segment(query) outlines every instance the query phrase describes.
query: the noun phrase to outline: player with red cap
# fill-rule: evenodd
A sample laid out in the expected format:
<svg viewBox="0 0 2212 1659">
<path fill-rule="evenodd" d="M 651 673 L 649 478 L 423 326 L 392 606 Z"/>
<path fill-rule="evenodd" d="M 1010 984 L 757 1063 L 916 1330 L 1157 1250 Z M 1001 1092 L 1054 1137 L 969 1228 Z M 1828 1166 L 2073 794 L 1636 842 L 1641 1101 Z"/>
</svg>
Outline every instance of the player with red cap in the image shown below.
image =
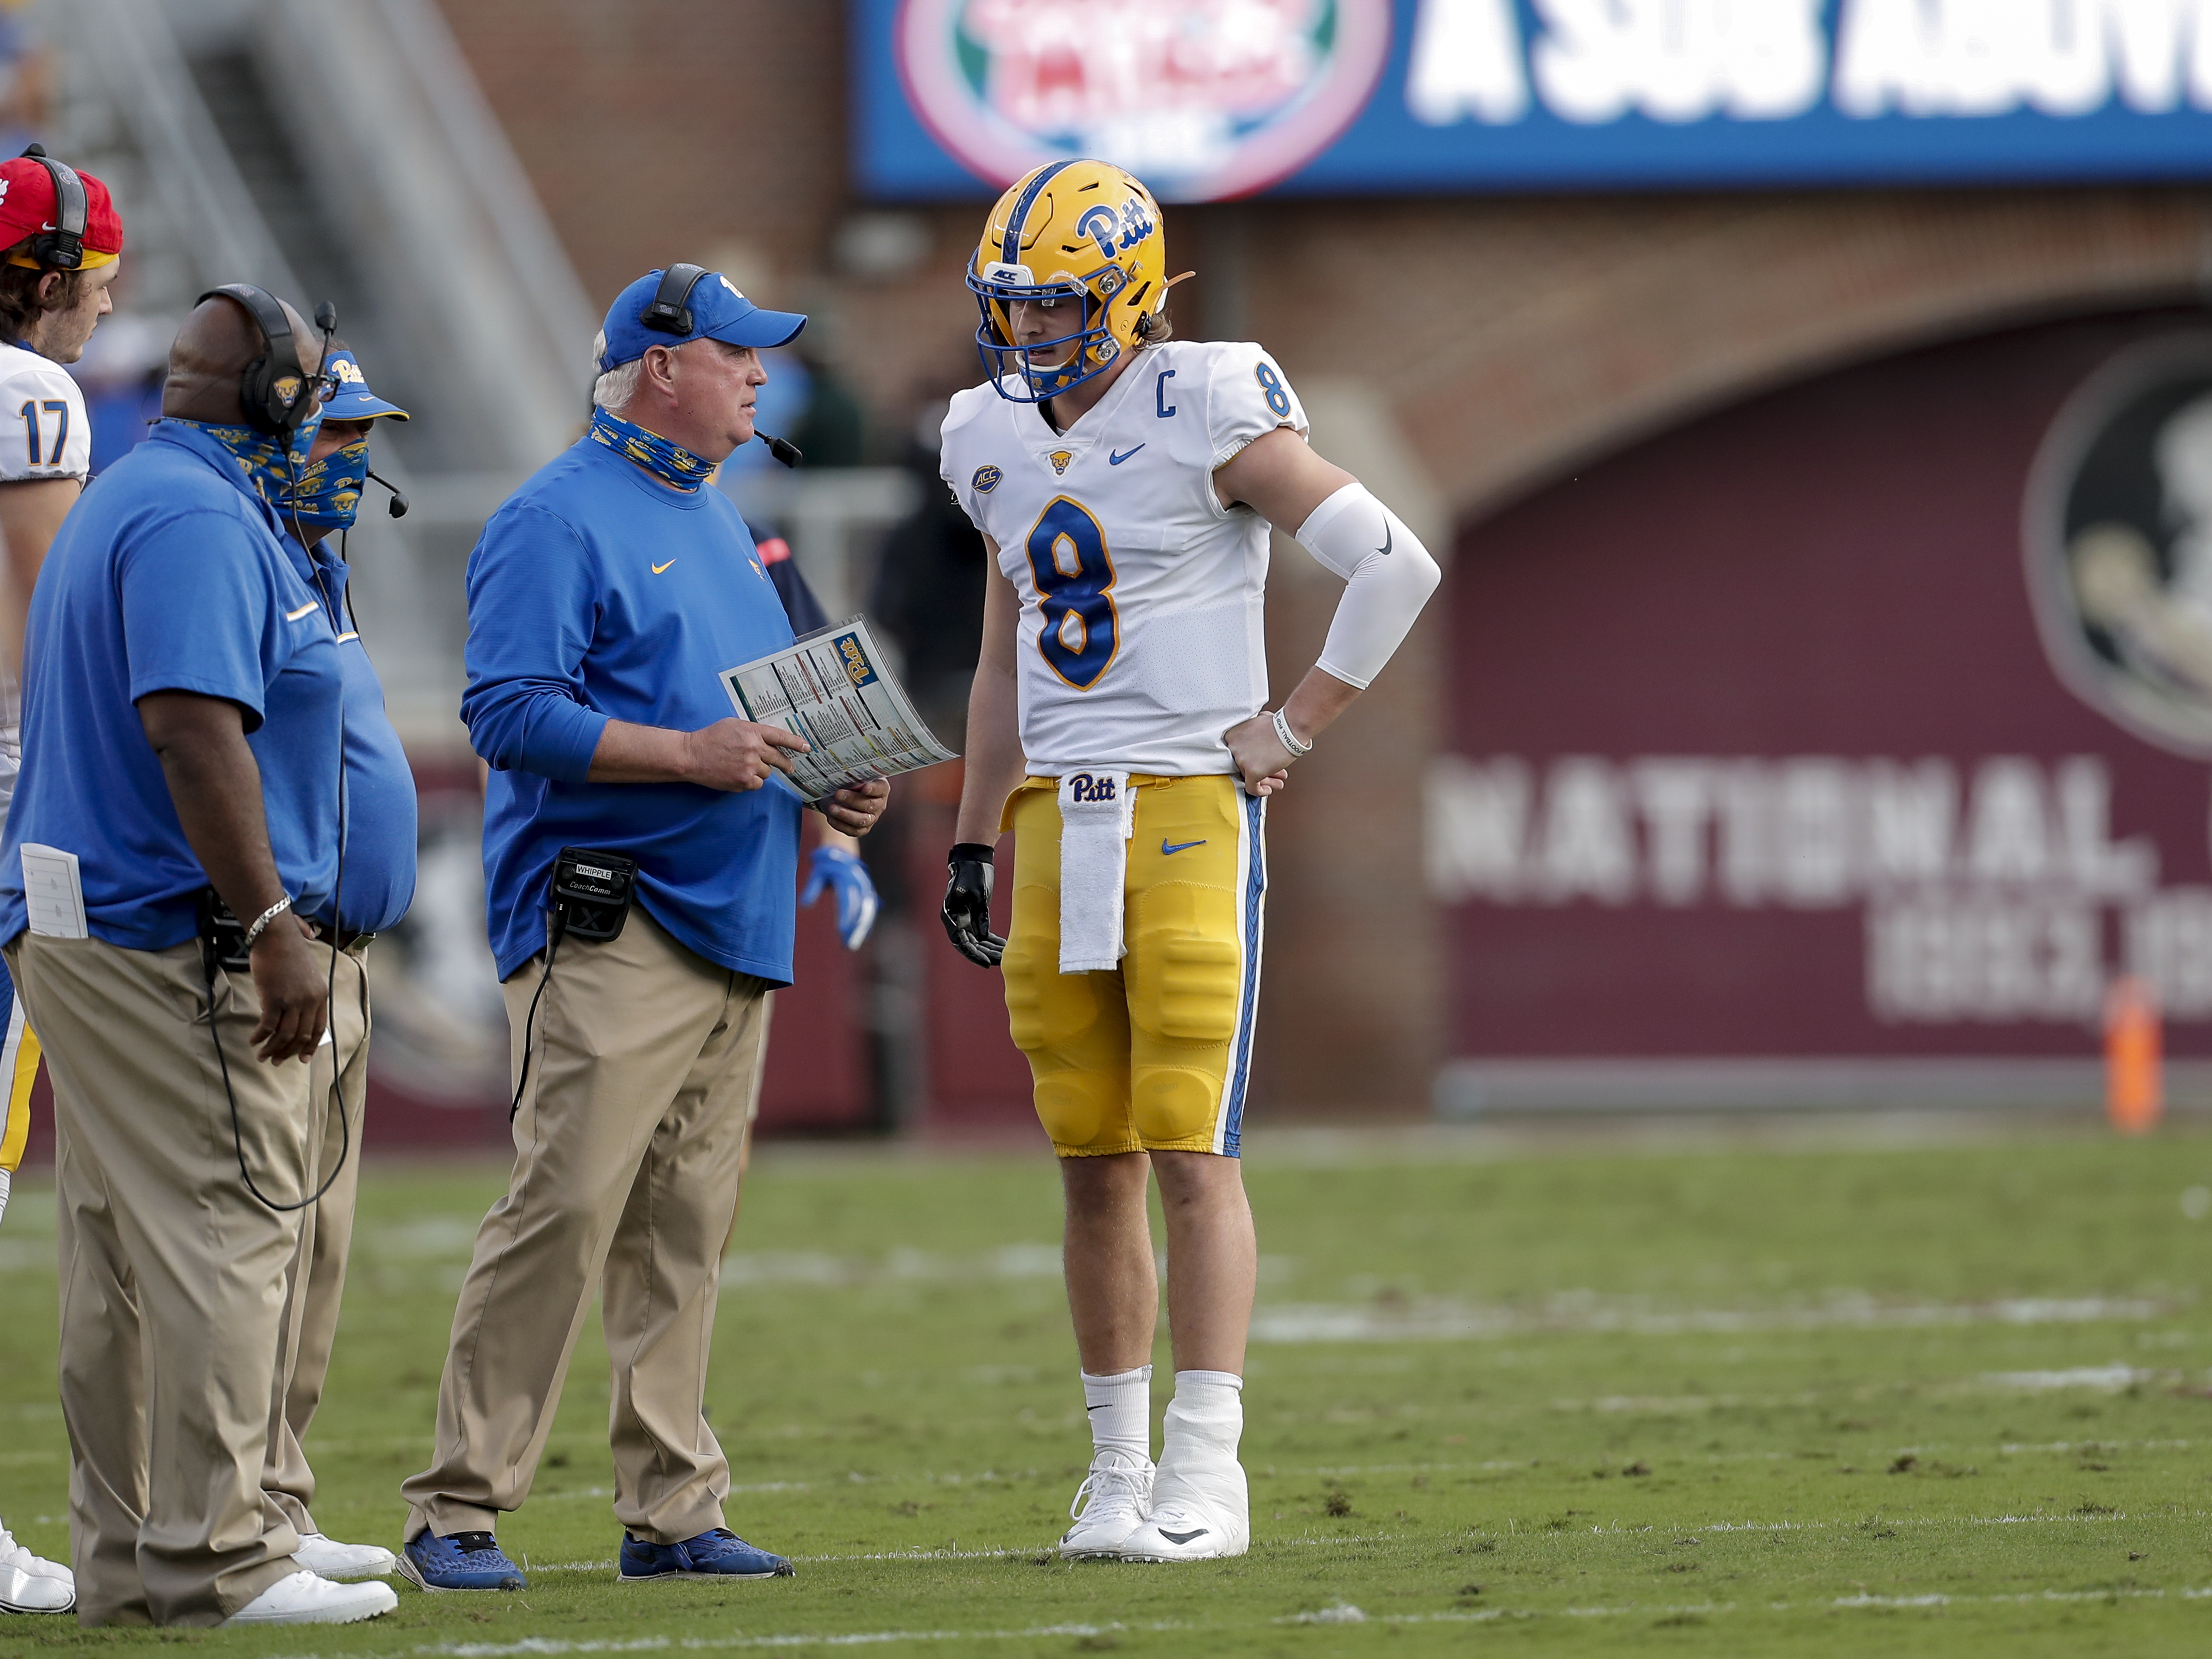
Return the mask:
<svg viewBox="0 0 2212 1659">
<path fill-rule="evenodd" d="M 124 228 L 105 184 L 45 155 L 35 144 L 22 155 L 0 163 L 0 526 L 8 574 L 0 605 L 0 817 L 4 817 L 20 765 L 20 678 L 24 615 L 49 544 L 83 488 L 89 471 L 90 430 L 82 392 L 61 365 L 77 361 L 98 319 L 113 308 L 109 289 L 118 271 Z M 0 966 L 0 1096 L 6 1106 L 0 1128 L 0 1212 L 27 1139 L 29 1095 L 40 1054 L 4 966 Z M 0 1613 L 65 1613 L 76 1603 L 70 1570 L 32 1555 L 0 1524 Z"/>
</svg>

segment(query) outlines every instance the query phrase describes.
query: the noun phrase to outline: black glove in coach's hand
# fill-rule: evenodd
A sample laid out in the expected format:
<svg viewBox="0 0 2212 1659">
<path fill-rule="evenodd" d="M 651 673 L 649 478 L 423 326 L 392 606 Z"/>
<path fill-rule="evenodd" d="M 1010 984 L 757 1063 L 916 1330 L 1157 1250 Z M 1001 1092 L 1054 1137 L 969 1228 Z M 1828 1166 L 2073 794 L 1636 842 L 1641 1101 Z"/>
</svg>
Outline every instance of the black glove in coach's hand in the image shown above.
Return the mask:
<svg viewBox="0 0 2212 1659">
<path fill-rule="evenodd" d="M 1006 941 L 991 932 L 990 903 L 994 881 L 994 848 L 978 843 L 960 843 L 952 848 L 948 858 L 950 878 L 942 911 L 943 921 L 951 942 L 961 954 L 981 967 L 999 967 Z"/>
</svg>

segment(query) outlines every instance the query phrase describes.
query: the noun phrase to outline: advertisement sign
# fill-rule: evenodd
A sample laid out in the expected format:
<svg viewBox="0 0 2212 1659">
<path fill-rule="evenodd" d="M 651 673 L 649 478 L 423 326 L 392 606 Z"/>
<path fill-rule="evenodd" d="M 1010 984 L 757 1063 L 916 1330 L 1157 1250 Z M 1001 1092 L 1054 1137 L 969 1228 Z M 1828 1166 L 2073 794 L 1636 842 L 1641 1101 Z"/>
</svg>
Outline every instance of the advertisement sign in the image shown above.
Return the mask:
<svg viewBox="0 0 2212 1659">
<path fill-rule="evenodd" d="M 985 198 L 1045 160 L 1091 154 L 1129 167 L 1168 200 L 1211 200 L 1267 191 L 1332 195 L 1481 190 L 2206 177 L 2212 173 L 2212 0 L 852 0 L 855 183 L 879 199 Z"/>
<path fill-rule="evenodd" d="M 1452 1049 L 1462 1060 L 1733 1058 L 1832 1062 L 1940 1057 L 2094 1059 L 2108 987 L 2130 974 L 2154 988 L 2176 1056 L 2212 1054 L 2212 333 L 2195 314 L 2049 325 L 1846 370 L 1702 421 L 1593 466 L 1464 535 L 1443 597 L 1453 632 L 1448 744 L 1429 781 L 1428 878 L 1453 942 Z"/>
</svg>

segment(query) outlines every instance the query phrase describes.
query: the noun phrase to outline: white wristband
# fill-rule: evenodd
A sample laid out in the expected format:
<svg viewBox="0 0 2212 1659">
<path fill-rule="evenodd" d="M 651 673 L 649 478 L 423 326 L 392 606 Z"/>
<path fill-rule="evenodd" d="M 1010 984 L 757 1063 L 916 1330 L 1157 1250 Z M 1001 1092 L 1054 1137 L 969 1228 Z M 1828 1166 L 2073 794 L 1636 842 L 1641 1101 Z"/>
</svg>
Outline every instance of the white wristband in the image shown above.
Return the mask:
<svg viewBox="0 0 2212 1659">
<path fill-rule="evenodd" d="M 1291 731 L 1285 710 L 1279 708 L 1273 712 L 1273 724 L 1275 733 L 1282 745 L 1294 758 L 1302 757 L 1311 751 L 1313 745 L 1311 742 L 1301 742 Z"/>
</svg>

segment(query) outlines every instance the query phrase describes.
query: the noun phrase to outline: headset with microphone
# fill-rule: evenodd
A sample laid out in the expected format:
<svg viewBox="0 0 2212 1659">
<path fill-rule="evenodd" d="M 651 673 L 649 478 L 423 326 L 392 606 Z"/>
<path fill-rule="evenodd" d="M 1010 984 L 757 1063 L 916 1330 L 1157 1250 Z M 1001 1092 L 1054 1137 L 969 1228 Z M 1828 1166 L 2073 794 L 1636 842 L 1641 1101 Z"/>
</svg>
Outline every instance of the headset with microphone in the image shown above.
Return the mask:
<svg viewBox="0 0 2212 1659">
<path fill-rule="evenodd" d="M 653 297 L 641 313 L 640 321 L 647 328 L 672 335 L 690 336 L 696 326 L 690 304 L 691 292 L 709 272 L 702 265 L 678 262 L 667 267 Z M 764 443 L 774 458 L 787 467 L 797 467 L 803 459 L 802 451 L 787 441 L 756 429 L 756 434 Z"/>
<path fill-rule="evenodd" d="M 203 917 L 203 963 L 209 1000 L 210 1027 L 229 1107 L 236 1159 L 242 1180 L 253 1196 L 272 1211 L 286 1212 L 313 1206 L 336 1183 L 353 1151 L 343 1096 L 343 1063 L 336 1045 L 336 979 L 348 830 L 347 787 L 344 766 L 345 712 L 340 701 L 337 749 L 337 854 L 331 899 L 331 959 L 326 994 L 327 1041 L 331 1048 L 331 1103 L 342 1129 L 340 1155 L 328 1178 L 298 1202 L 281 1203 L 264 1194 L 249 1170 L 225 1051 L 215 1020 L 215 989 L 219 969 L 251 969 L 243 927 L 210 886 L 206 894 L 210 912 Z M 243 370 L 239 388 L 247 423 L 282 439 L 296 492 L 298 459 L 291 441 L 319 401 L 314 388 L 325 383 L 325 374 L 310 378 L 301 367 L 295 333 L 283 305 L 264 290 L 250 283 L 230 283 L 202 293 L 196 303 L 224 297 L 244 307 L 264 335 L 264 352 Z M 325 300 L 314 309 L 314 325 L 323 338 L 326 362 L 338 319 L 335 304 Z M 313 576 L 336 635 L 337 613 L 321 572 Z M 366 972 L 357 965 L 364 1028 L 368 1019 Z M 226 944 L 234 940 L 234 951 L 225 955 Z"/>
<path fill-rule="evenodd" d="M 294 331 L 282 305 L 264 290 L 247 283 L 229 283 L 203 292 L 195 303 L 223 297 L 242 307 L 254 319 L 264 338 L 265 350 L 243 370 L 239 389 L 247 423 L 258 430 L 289 438 L 295 434 L 317 404 L 310 392 L 311 382 L 301 366 Z M 328 317 L 327 334 L 335 328 L 336 307 L 326 301 L 316 310 L 319 328 Z"/>
<path fill-rule="evenodd" d="M 44 267 L 73 271 L 82 267 L 83 238 L 88 224 L 88 195 L 80 176 L 67 165 L 50 158 L 40 143 L 33 143 L 22 154 L 22 158 L 35 160 L 46 169 L 52 183 L 57 204 L 53 225 L 30 239 L 28 255 Z"/>
</svg>

